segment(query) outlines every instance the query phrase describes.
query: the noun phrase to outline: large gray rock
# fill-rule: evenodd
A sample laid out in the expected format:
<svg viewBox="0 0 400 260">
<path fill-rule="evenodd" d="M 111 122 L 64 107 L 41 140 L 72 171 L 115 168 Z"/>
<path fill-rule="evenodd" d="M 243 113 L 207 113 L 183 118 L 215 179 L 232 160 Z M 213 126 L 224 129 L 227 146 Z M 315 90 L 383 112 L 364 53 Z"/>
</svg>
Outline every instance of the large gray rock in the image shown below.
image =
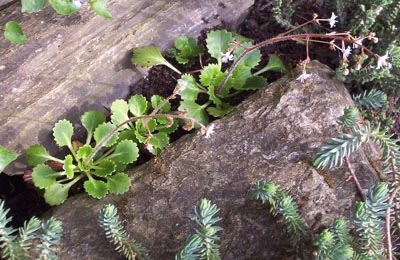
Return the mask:
<svg viewBox="0 0 400 260">
<path fill-rule="evenodd" d="M 78 122 L 81 114 L 89 109 L 103 109 L 110 106 L 111 102 L 118 98 L 126 98 L 130 90 L 143 76 L 144 70 L 139 70 L 131 64 L 132 49 L 153 44 L 163 50 L 171 46 L 174 39 L 181 34 L 199 36 L 201 30 L 220 25 L 222 20 L 236 25 L 252 4 L 250 0 L 223 0 L 219 1 L 209 0 L 200 1 L 194 0 L 177 1 L 163 0 L 112 0 L 106 2 L 113 17 L 111 21 L 96 15 L 86 7 L 73 15 L 65 16 L 59 15 L 50 7 L 36 14 L 22 14 L 19 1 L 1 12 L 0 19 L 2 25 L 11 20 L 20 22 L 29 40 L 27 44 L 13 45 L 0 36 L 0 144 L 16 152 L 21 152 L 31 145 L 39 143 L 49 146 L 52 142 L 50 131 L 56 122 L 62 118 L 67 118 L 73 122 Z M 12 174 L 12 169 L 6 172 Z"/>
<path fill-rule="evenodd" d="M 336 134 L 337 128 L 336 118 L 344 113 L 342 109 L 354 105 L 343 84 L 331 79 L 331 72 L 327 67 L 313 61 L 306 70 L 313 75 L 303 84 L 295 80 L 285 78 L 254 94 L 223 119 L 215 121 L 216 132 L 208 139 L 198 133 L 187 135 L 171 145 L 149 162 L 131 171 L 132 185 L 130 191 L 122 196 L 110 196 L 102 200 L 93 199 L 84 194 L 72 197 L 63 204 L 53 210 L 52 215 L 64 222 L 64 233 L 59 253 L 60 259 L 123 259 L 113 251 L 113 247 L 106 239 L 96 222 L 99 211 L 103 204 L 114 203 L 118 208 L 128 232 L 150 250 L 153 259 L 171 259 L 189 234 L 193 233 L 193 207 L 200 198 L 209 198 L 222 209 L 218 215 L 222 217 L 221 250 L 223 259 L 284 259 L 288 240 L 284 231 L 285 227 L 268 213 L 268 209 L 249 194 L 249 190 L 257 180 L 271 180 L 289 190 L 300 206 L 300 210 L 310 227 L 321 217 L 315 228 L 330 224 L 335 216 L 349 215 L 349 210 L 357 195 L 354 183 L 344 181 L 349 173 L 343 168 L 332 171 L 318 171 L 310 163 L 321 142 Z M 370 168 L 362 150 L 351 157 L 364 188 L 375 182 L 375 172 Z"/>
</svg>

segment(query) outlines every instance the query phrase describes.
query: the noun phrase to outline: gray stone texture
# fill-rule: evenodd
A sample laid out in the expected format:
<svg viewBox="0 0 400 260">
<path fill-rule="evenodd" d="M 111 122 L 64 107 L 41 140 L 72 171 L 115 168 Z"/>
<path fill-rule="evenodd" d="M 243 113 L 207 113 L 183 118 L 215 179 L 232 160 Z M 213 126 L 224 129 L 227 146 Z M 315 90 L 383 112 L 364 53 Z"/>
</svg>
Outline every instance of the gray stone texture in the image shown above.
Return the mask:
<svg viewBox="0 0 400 260">
<path fill-rule="evenodd" d="M 124 259 L 116 253 L 97 224 L 97 216 L 103 204 L 114 203 L 117 207 L 129 234 L 149 249 L 153 259 L 172 259 L 188 235 L 192 233 L 195 225 L 192 219 L 194 205 L 202 198 L 208 198 L 222 208 L 218 216 L 222 217 L 221 252 L 223 259 L 290 259 L 285 250 L 288 246 L 287 234 L 281 220 L 270 216 L 267 206 L 254 199 L 248 191 L 258 180 L 270 180 L 287 189 L 299 204 L 299 208 L 309 227 L 316 222 L 315 229 L 330 225 L 334 217 L 341 215 L 348 216 L 353 202 L 358 198 L 354 183 L 345 179 L 349 174 L 345 167 L 327 171 L 313 169 L 311 161 L 323 141 L 336 135 L 338 130 L 337 117 L 343 114 L 343 109 L 354 104 L 343 84 L 331 79 L 332 70 L 317 62 L 311 62 L 306 70 L 313 75 L 303 84 L 293 78 L 284 78 L 257 92 L 243 102 L 224 118 L 213 122 L 216 128 L 215 134 L 208 139 L 198 133 L 187 135 L 169 146 L 149 162 L 131 171 L 132 185 L 129 192 L 121 196 L 110 196 L 99 201 L 82 194 L 70 198 L 62 205 L 53 209 L 51 215 L 64 222 L 64 233 L 59 253 L 60 259 Z M 376 176 L 362 149 L 350 158 L 364 188 L 376 182 Z M 370 156 L 375 155 L 372 148 Z"/>
</svg>

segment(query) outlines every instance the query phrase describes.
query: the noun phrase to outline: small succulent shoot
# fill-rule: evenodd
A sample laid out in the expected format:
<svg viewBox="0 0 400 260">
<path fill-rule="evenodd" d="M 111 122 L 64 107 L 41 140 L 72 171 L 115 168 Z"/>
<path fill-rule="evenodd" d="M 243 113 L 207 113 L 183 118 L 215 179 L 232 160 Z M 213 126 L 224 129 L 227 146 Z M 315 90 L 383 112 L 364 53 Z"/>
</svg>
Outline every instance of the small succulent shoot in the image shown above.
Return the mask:
<svg viewBox="0 0 400 260">
<path fill-rule="evenodd" d="M 140 260 L 145 260 L 150 259 L 147 249 L 130 237 L 124 229 L 123 225 L 119 219 L 118 212 L 115 206 L 111 204 L 106 204 L 108 205 L 104 205 L 99 214 L 98 221 L 100 227 L 104 230 L 107 237 L 110 241 L 112 243 L 116 246 L 116 250 L 124 255 L 126 259 L 133 260 L 137 259 Z"/>
<path fill-rule="evenodd" d="M 22 28 L 19 23 L 13 21 L 9 21 L 8 23 L 7 21 L 4 31 L 4 37 L 12 43 L 17 44 L 19 44 L 26 43 L 28 40 L 24 33 Z"/>
</svg>

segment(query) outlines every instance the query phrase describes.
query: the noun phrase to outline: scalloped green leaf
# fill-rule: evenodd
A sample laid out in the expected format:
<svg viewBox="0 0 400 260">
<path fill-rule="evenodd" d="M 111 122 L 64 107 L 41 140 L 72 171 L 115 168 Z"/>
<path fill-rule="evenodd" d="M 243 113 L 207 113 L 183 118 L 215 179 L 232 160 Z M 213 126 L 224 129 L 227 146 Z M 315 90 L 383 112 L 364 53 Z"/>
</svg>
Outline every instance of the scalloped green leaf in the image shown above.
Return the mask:
<svg viewBox="0 0 400 260">
<path fill-rule="evenodd" d="M 221 53 L 226 53 L 228 48 L 229 48 L 233 47 L 227 43 L 235 41 L 231 33 L 225 30 L 215 30 L 217 31 L 212 31 L 208 33 L 207 34 L 207 40 L 206 38 L 207 47 L 208 51 L 212 57 L 217 59 L 218 60 L 218 64 L 221 64 Z"/>
<path fill-rule="evenodd" d="M 56 142 L 60 147 L 65 146 L 71 146 L 71 140 L 73 133 L 73 127 L 71 123 L 67 120 L 60 120 L 60 121 L 56 123 L 53 129 L 53 135 Z"/>
<path fill-rule="evenodd" d="M 67 155 L 64 160 L 64 163 L 63 168 L 68 179 L 72 179 L 74 177 L 74 173 L 75 165 L 73 163 L 73 159 L 72 155 Z"/>
<path fill-rule="evenodd" d="M 122 141 L 123 140 L 131 140 L 135 142 L 137 141 L 137 139 L 135 135 L 135 131 L 131 129 L 128 129 L 124 130 L 119 133 L 119 137 L 118 142 Z"/>
<path fill-rule="evenodd" d="M 236 68 L 232 73 L 231 77 L 229 78 L 225 87 L 225 88 L 229 89 L 232 88 L 236 89 L 241 90 L 242 88 L 245 84 L 248 79 L 252 76 L 251 71 L 252 70 L 248 67 L 243 65 L 240 65 L 236 67 Z"/>
<path fill-rule="evenodd" d="M 46 203 L 47 203 L 52 206 L 60 205 L 61 204 L 67 199 L 69 190 L 70 189 L 72 185 L 71 184 L 73 183 L 62 184 L 55 182 L 49 187 L 45 190 L 44 196 Z"/>
<path fill-rule="evenodd" d="M 19 44 L 26 43 L 28 40 L 24 34 L 24 33 L 21 26 L 16 22 L 12 21 L 8 21 L 10 22 L 7 22 L 4 30 L 4 37 L 12 43 L 17 44 Z"/>
<path fill-rule="evenodd" d="M 215 86 L 210 86 L 208 89 L 209 98 L 213 103 L 217 105 L 221 105 L 222 103 L 221 99 L 218 98 L 215 94 Z"/>
<path fill-rule="evenodd" d="M 230 112 L 233 108 L 230 104 L 226 103 L 222 103 L 222 104 L 216 107 L 209 107 L 207 108 L 207 112 L 211 115 L 218 118 L 221 118 Z"/>
<path fill-rule="evenodd" d="M 45 165 L 42 164 L 35 167 L 34 168 L 32 172 L 32 180 L 35 186 L 39 188 L 43 188 L 45 189 L 49 187 L 56 182 L 56 180 L 59 175 L 59 173 L 52 170 L 49 166 Z"/>
<path fill-rule="evenodd" d="M 128 103 L 125 100 L 119 99 L 113 102 L 111 106 L 111 119 L 112 123 L 118 126 L 120 124 L 129 119 L 128 113 L 129 111 L 129 107 Z M 126 123 L 121 129 L 129 129 L 129 127 Z"/>
<path fill-rule="evenodd" d="M 253 68 L 257 66 L 261 60 L 261 53 L 258 49 L 254 51 L 246 55 L 246 56 L 239 64 L 239 65 L 244 66 L 251 68 Z M 244 49 L 242 48 L 236 48 L 234 52 L 234 60 L 238 60 L 237 59 L 244 51 Z M 248 42 L 247 43 L 243 43 L 241 44 L 245 47 L 252 47 L 253 45 L 252 43 Z"/>
<path fill-rule="evenodd" d="M 135 96 L 131 96 L 128 102 L 130 112 L 135 116 L 137 117 L 138 116 L 144 115 L 146 112 L 148 107 L 148 103 L 145 97 L 141 95 L 133 95 Z"/>
<path fill-rule="evenodd" d="M 163 101 L 164 103 L 165 98 L 161 96 L 157 95 L 153 95 L 151 98 L 151 105 L 153 109 L 157 108 Z M 171 110 L 171 106 L 170 102 L 167 102 L 163 105 L 164 106 L 160 108 L 159 113 L 167 113 Z"/>
<path fill-rule="evenodd" d="M 77 158 L 82 160 L 83 161 L 84 161 L 89 157 L 93 150 L 93 148 L 92 147 L 88 145 L 83 145 L 85 146 L 81 146 L 77 152 Z"/>
<path fill-rule="evenodd" d="M 150 144 L 155 148 L 161 149 L 165 147 L 165 146 L 169 144 L 169 137 L 167 133 L 163 132 L 159 132 L 152 135 L 149 141 L 149 145 Z"/>
<path fill-rule="evenodd" d="M 203 46 L 197 44 L 197 40 L 191 37 L 185 36 L 180 36 L 175 39 L 175 48 L 177 49 L 175 57 L 179 64 L 188 64 L 190 60 L 189 58 L 201 55 L 204 51 L 204 50 Z"/>
<path fill-rule="evenodd" d="M 21 0 L 22 7 L 21 10 L 23 12 L 32 13 L 41 11 L 45 6 L 47 2 L 47 0 Z"/>
<path fill-rule="evenodd" d="M 96 144 L 98 144 L 109 134 L 116 128 L 116 126 L 109 122 L 108 123 L 104 123 L 100 125 L 95 129 L 94 134 L 94 138 L 96 142 Z M 109 147 L 115 144 L 117 141 L 119 137 L 118 138 L 118 133 L 117 131 L 105 145 L 107 147 Z"/>
<path fill-rule="evenodd" d="M 125 171 L 125 170 L 127 166 L 127 164 L 126 164 L 115 162 L 116 165 L 115 172 L 121 172 Z"/>
<path fill-rule="evenodd" d="M 245 83 L 240 89 L 245 90 L 256 90 L 261 89 L 267 86 L 268 83 L 267 82 L 265 78 L 260 76 L 252 76 L 248 78 Z"/>
<path fill-rule="evenodd" d="M 216 64 L 209 64 L 203 69 L 199 77 L 200 77 L 200 81 L 203 86 L 211 86 L 211 85 L 215 86 L 219 86 L 222 82 L 225 76 L 225 73 L 221 72 L 220 67 Z"/>
<path fill-rule="evenodd" d="M 179 84 L 185 84 L 185 88 L 181 91 L 180 90 L 179 94 L 183 100 L 190 100 L 194 101 L 197 99 L 198 95 L 198 94 L 203 92 L 198 86 L 196 80 L 193 76 L 186 74 L 181 77 L 180 81 L 183 81 Z"/>
<path fill-rule="evenodd" d="M 49 160 L 52 160 L 52 157 L 48 152 L 44 146 L 40 145 L 34 145 L 30 147 L 29 147 L 26 152 L 26 158 L 29 166 L 35 166 L 39 164 L 42 164 Z"/>
<path fill-rule="evenodd" d="M 76 7 L 71 0 L 49 0 L 50 5 L 51 5 L 56 12 L 63 15 L 68 15 L 73 13 L 79 10 L 80 9 Z"/>
<path fill-rule="evenodd" d="M 146 46 L 146 47 L 135 49 L 133 52 L 133 56 L 131 61 L 136 65 L 142 67 L 150 67 L 156 65 L 164 65 L 170 68 L 179 74 L 181 74 L 182 73 L 178 70 L 163 57 L 159 49 L 154 46 Z"/>
<path fill-rule="evenodd" d="M 18 158 L 19 154 L 16 153 L 8 150 L 8 149 L 3 146 L 0 145 L 0 173 L 2 173 L 5 168 L 12 162 Z"/>
<path fill-rule="evenodd" d="M 110 192 L 118 195 L 123 194 L 128 191 L 131 184 L 131 181 L 128 175 L 123 173 L 117 173 L 115 174 L 107 177 L 107 186 Z"/>
<path fill-rule="evenodd" d="M 108 158 L 118 162 L 127 164 L 136 161 L 139 155 L 139 150 L 136 143 L 130 140 L 124 140 L 117 144 L 114 152 Z"/>
<path fill-rule="evenodd" d="M 169 134 L 177 130 L 179 126 L 179 124 L 177 120 L 174 120 L 173 124 L 169 127 L 167 127 L 165 123 L 158 125 L 157 124 L 156 130 L 160 132 L 163 132 Z"/>
<path fill-rule="evenodd" d="M 100 161 L 98 165 L 94 166 L 94 170 L 93 174 L 100 177 L 104 177 L 112 174 L 115 170 L 116 166 L 114 162 L 110 160 L 104 159 Z"/>
<path fill-rule="evenodd" d="M 205 125 L 207 125 L 209 120 L 208 117 L 207 113 L 204 109 L 208 106 L 206 105 L 200 105 L 190 100 L 183 100 L 178 108 L 178 110 L 183 112 L 187 111 L 187 117 L 193 118 L 198 120 L 200 122 Z M 196 128 L 198 127 L 197 125 Z"/>
<path fill-rule="evenodd" d="M 87 193 L 91 196 L 98 199 L 102 198 L 106 196 L 108 192 L 108 188 L 106 183 L 102 181 L 98 180 L 96 180 L 92 178 L 93 179 L 88 180 L 84 182 L 84 188 Z"/>
<path fill-rule="evenodd" d="M 107 19 L 112 19 L 112 15 L 109 12 L 107 6 L 106 0 L 89 0 L 89 3 L 93 11 L 95 11 L 95 13 Z"/>
<path fill-rule="evenodd" d="M 154 119 L 144 119 L 142 120 L 140 120 L 136 121 L 135 126 L 136 126 L 136 130 L 143 135 L 146 136 L 148 135 L 148 129 L 152 132 L 154 131 L 157 125 L 157 121 Z M 144 120 L 146 121 L 147 125 L 147 129 L 144 125 Z"/>
<path fill-rule="evenodd" d="M 289 73 L 288 69 L 286 67 L 283 63 L 279 56 L 275 54 L 271 54 L 269 57 L 269 60 L 267 65 L 256 73 L 253 75 L 259 75 L 267 71 L 273 71 L 282 73 L 287 74 Z"/>
<path fill-rule="evenodd" d="M 98 126 L 106 121 L 105 115 L 100 111 L 94 110 L 89 110 L 82 115 L 81 120 L 82 124 L 85 128 L 89 134 L 93 133 L 94 131 Z"/>
</svg>

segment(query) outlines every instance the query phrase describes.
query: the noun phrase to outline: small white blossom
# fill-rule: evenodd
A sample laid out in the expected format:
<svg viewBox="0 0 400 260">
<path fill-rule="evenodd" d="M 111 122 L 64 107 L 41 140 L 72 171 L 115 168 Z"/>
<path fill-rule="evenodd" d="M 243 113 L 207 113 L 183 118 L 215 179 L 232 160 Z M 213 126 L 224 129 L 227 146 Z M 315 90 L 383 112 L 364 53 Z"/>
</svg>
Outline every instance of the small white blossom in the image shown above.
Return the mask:
<svg viewBox="0 0 400 260">
<path fill-rule="evenodd" d="M 184 90 L 188 87 L 188 85 L 187 81 L 180 79 L 178 81 L 178 85 L 177 90 L 180 92 Z"/>
<path fill-rule="evenodd" d="M 376 13 L 378 16 L 383 9 L 383 7 L 381 6 L 379 6 L 376 11 Z"/>
<path fill-rule="evenodd" d="M 336 16 L 332 11 L 332 14 L 330 18 L 329 17 L 330 28 L 336 27 L 335 26 L 336 22 L 337 24 L 336 18 L 339 16 Z"/>
<path fill-rule="evenodd" d="M 304 82 L 307 78 L 311 77 L 312 74 L 307 74 L 305 70 L 303 72 L 296 80 L 298 80 L 302 83 L 304 83 Z"/>
<path fill-rule="evenodd" d="M 348 47 L 343 51 L 343 59 L 347 60 L 348 56 L 350 55 L 352 50 L 350 46 L 346 46 Z"/>
<path fill-rule="evenodd" d="M 152 152 L 154 148 L 153 145 L 152 145 L 148 143 L 146 144 L 145 145 L 145 149 L 146 149 L 150 152 Z"/>
<path fill-rule="evenodd" d="M 82 4 L 80 0 L 72 0 L 72 2 L 73 6 L 77 9 L 80 9 Z"/>
<path fill-rule="evenodd" d="M 205 138 L 207 139 L 209 138 L 214 134 L 215 130 L 215 126 L 216 125 L 212 124 L 208 126 L 205 134 Z"/>
<path fill-rule="evenodd" d="M 364 40 L 364 37 L 359 37 L 357 38 L 356 36 L 355 41 L 355 43 L 353 43 L 353 48 L 360 48 L 358 47 L 362 45 L 362 41 Z"/>
<path fill-rule="evenodd" d="M 389 59 L 388 50 L 384 56 L 379 56 L 377 64 L 378 62 L 376 69 L 380 69 L 382 67 L 387 66 L 389 69 L 393 66 L 387 61 L 388 57 Z"/>
<path fill-rule="evenodd" d="M 229 62 L 229 61 L 233 60 L 233 56 L 230 52 L 222 53 L 221 51 L 222 62 L 225 63 Z"/>
</svg>

